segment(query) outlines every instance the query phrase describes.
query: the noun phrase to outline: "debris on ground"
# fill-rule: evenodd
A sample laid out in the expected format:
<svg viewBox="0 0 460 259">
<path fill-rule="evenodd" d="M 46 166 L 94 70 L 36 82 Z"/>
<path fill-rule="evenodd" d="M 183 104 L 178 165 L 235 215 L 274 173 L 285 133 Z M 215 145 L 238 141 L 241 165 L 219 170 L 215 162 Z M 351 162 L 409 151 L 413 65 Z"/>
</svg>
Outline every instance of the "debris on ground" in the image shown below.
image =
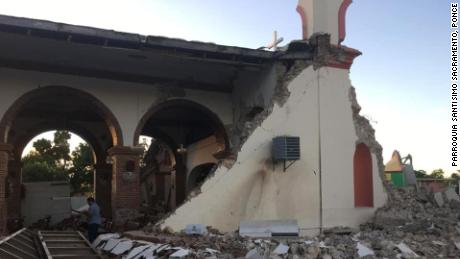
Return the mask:
<svg viewBox="0 0 460 259">
<path fill-rule="evenodd" d="M 97 248 L 113 258 L 209 258 L 248 258 L 252 259 L 275 258 L 305 258 L 309 259 L 318 258 L 324 259 L 355 258 L 460 258 L 460 202 L 455 193 L 449 191 L 433 194 L 423 190 L 408 187 L 393 190 L 387 205 L 377 210 L 372 220 L 357 229 L 342 227 L 327 229 L 320 235 L 316 237 L 294 237 L 258 238 L 242 237 L 236 232 L 224 234 L 210 228 L 204 233 L 203 226 L 191 225 L 181 233 L 174 233 L 169 229 L 160 229 L 151 224 L 138 231 L 125 232 L 122 237 L 106 235 L 97 240 Z M 193 235 L 191 229 L 201 233 Z"/>
</svg>

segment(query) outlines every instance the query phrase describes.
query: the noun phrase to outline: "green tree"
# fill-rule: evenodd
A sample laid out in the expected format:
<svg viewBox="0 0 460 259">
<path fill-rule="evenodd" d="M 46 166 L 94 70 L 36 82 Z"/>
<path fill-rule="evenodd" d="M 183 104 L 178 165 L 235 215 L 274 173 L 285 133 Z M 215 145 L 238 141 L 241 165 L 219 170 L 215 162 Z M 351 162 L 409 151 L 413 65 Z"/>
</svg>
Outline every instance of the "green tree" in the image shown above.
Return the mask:
<svg viewBox="0 0 460 259">
<path fill-rule="evenodd" d="M 460 175 L 457 173 L 452 173 L 450 178 L 458 180 L 460 177 Z"/>
<path fill-rule="evenodd" d="M 414 171 L 416 178 L 427 178 L 428 176 L 425 170 L 416 170 Z"/>
<path fill-rule="evenodd" d="M 70 159 L 70 145 L 68 141 L 70 140 L 71 136 L 71 134 L 67 131 L 56 131 L 54 134 L 54 144 L 52 148 L 53 152 L 53 154 L 57 162 L 59 167 L 64 168 L 66 168 Z"/>
<path fill-rule="evenodd" d="M 40 139 L 33 143 L 34 150 L 29 153 L 22 159 L 23 163 L 23 182 L 50 181 L 69 181 L 72 189 L 72 193 L 82 193 L 91 191 L 93 187 L 93 181 L 94 163 L 93 152 L 90 145 L 81 143 L 70 155 L 70 148 L 69 141 L 71 136 L 68 131 L 56 131 L 54 135 L 54 140 Z"/>
<path fill-rule="evenodd" d="M 432 178 L 439 179 L 443 179 L 444 177 L 444 171 L 441 169 L 435 169 L 437 170 L 433 170 L 431 174 L 429 176 Z"/>
<path fill-rule="evenodd" d="M 51 155 L 52 151 L 52 145 L 51 141 L 43 138 L 38 140 L 33 143 L 33 146 L 36 152 L 41 155 Z"/>
<path fill-rule="evenodd" d="M 67 175 L 65 171 L 57 166 L 57 162 L 55 157 L 53 154 L 53 147 L 50 140 L 45 139 L 39 139 L 33 143 L 34 151 L 32 151 L 22 159 L 23 165 L 22 172 L 23 182 L 50 181 L 58 181 L 67 179 Z"/>
<path fill-rule="evenodd" d="M 84 143 L 80 143 L 78 147 L 72 152 L 72 167 L 69 169 L 70 183 L 72 187 L 72 194 L 81 193 L 86 193 L 92 191 L 93 187 L 94 167 L 94 158 L 92 148 L 88 144 Z"/>
</svg>

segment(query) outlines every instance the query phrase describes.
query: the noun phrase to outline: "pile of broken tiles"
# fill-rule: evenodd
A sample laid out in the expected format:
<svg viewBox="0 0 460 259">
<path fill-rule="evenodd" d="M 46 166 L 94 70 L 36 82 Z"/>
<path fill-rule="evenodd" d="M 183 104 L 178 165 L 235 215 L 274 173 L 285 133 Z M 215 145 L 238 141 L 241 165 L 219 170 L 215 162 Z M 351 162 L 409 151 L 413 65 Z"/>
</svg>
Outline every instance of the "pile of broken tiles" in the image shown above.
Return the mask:
<svg viewBox="0 0 460 259">
<path fill-rule="evenodd" d="M 159 238 L 154 242 L 150 242 L 127 239 L 117 234 L 100 235 L 93 245 L 99 250 L 113 258 L 141 259 L 146 258 L 238 258 L 259 259 L 272 258 L 276 259 L 287 258 L 327 259 L 348 258 L 460 258 L 460 198 L 450 188 L 441 193 L 434 194 L 412 188 L 394 189 L 386 206 L 378 210 L 372 220 L 355 230 L 344 228 L 333 228 L 314 238 L 254 239 L 240 237 L 236 232 L 224 234 L 212 233 L 190 236 L 184 233 L 173 234 L 168 231 L 160 233 L 153 231 L 152 236 L 156 238 L 170 234 L 171 238 Z"/>
<path fill-rule="evenodd" d="M 159 244 L 138 240 L 134 241 L 126 238 L 121 238 L 120 235 L 115 233 L 116 234 L 107 234 L 101 235 L 93 242 L 92 246 L 97 250 L 116 258 L 131 259 L 142 259 L 165 258 L 184 258 L 190 254 L 189 250 L 178 247 L 173 247 L 167 244 Z M 214 251 L 208 251 L 211 253 Z"/>
</svg>

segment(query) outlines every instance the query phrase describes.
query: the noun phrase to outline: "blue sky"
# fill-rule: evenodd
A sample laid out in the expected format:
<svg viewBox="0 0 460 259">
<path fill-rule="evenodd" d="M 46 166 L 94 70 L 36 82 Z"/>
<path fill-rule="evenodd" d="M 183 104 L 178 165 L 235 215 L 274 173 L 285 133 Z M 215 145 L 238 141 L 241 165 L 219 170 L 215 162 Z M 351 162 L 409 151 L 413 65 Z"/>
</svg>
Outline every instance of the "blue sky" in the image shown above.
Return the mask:
<svg viewBox="0 0 460 259">
<path fill-rule="evenodd" d="M 449 1 L 422 0 L 414 1 L 389 0 L 385 1 L 354 0 L 347 13 L 347 37 L 344 44 L 362 51 L 363 55 L 357 58 L 351 72 L 352 84 L 356 87 L 359 101 L 363 108 L 362 113 L 372 120 L 378 139 L 383 146 L 386 161 L 394 149 L 399 149 L 403 155 L 409 153 L 413 155 L 415 168 L 431 171 L 436 168 L 443 168 L 450 173 L 457 169 L 449 167 L 449 33 Z M 156 35 L 255 48 L 266 45 L 272 38 L 272 30 L 277 30 L 280 36 L 285 37 L 285 43 L 301 37 L 301 22 L 296 10 L 297 0 L 235 0 L 231 1 L 201 0 L 150 0 L 114 1 L 102 0 L 58 1 L 52 0 L 32 1 L 18 0 L 12 1 L 0 0 L 1 14 L 29 17 L 143 34 Z"/>
</svg>

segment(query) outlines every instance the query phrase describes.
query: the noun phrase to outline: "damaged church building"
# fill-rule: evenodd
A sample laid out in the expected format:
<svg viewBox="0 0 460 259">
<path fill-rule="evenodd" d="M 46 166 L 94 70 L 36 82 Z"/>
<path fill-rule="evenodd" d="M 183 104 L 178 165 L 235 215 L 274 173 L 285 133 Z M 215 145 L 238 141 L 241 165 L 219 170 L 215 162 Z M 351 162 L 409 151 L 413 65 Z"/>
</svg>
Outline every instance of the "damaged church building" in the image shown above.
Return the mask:
<svg viewBox="0 0 460 259">
<path fill-rule="evenodd" d="M 68 130 L 77 134 L 92 146 L 95 158 L 95 197 L 104 215 L 119 225 L 147 210 L 161 213 L 157 223 L 179 232 L 189 224 L 203 224 L 224 232 L 237 230 L 242 221 L 295 220 L 301 235 L 317 233 L 323 228 L 338 226 L 356 227 L 370 218 L 376 209 L 384 205 L 387 198 L 383 177 L 382 148 L 374 138 L 374 131 L 367 120 L 359 114 L 360 110 L 349 76 L 351 65 L 360 52 L 340 44 L 345 38 L 345 13 L 352 0 L 300 0 L 297 8 L 302 24 L 302 38 L 274 50 L 252 49 L 154 36 L 147 36 L 26 18 L 0 16 L 0 232 L 7 233 L 7 221 L 21 217 L 21 155 L 27 143 L 38 134 L 51 130 Z M 147 137 L 149 149 L 145 150 L 143 140 Z"/>
</svg>

